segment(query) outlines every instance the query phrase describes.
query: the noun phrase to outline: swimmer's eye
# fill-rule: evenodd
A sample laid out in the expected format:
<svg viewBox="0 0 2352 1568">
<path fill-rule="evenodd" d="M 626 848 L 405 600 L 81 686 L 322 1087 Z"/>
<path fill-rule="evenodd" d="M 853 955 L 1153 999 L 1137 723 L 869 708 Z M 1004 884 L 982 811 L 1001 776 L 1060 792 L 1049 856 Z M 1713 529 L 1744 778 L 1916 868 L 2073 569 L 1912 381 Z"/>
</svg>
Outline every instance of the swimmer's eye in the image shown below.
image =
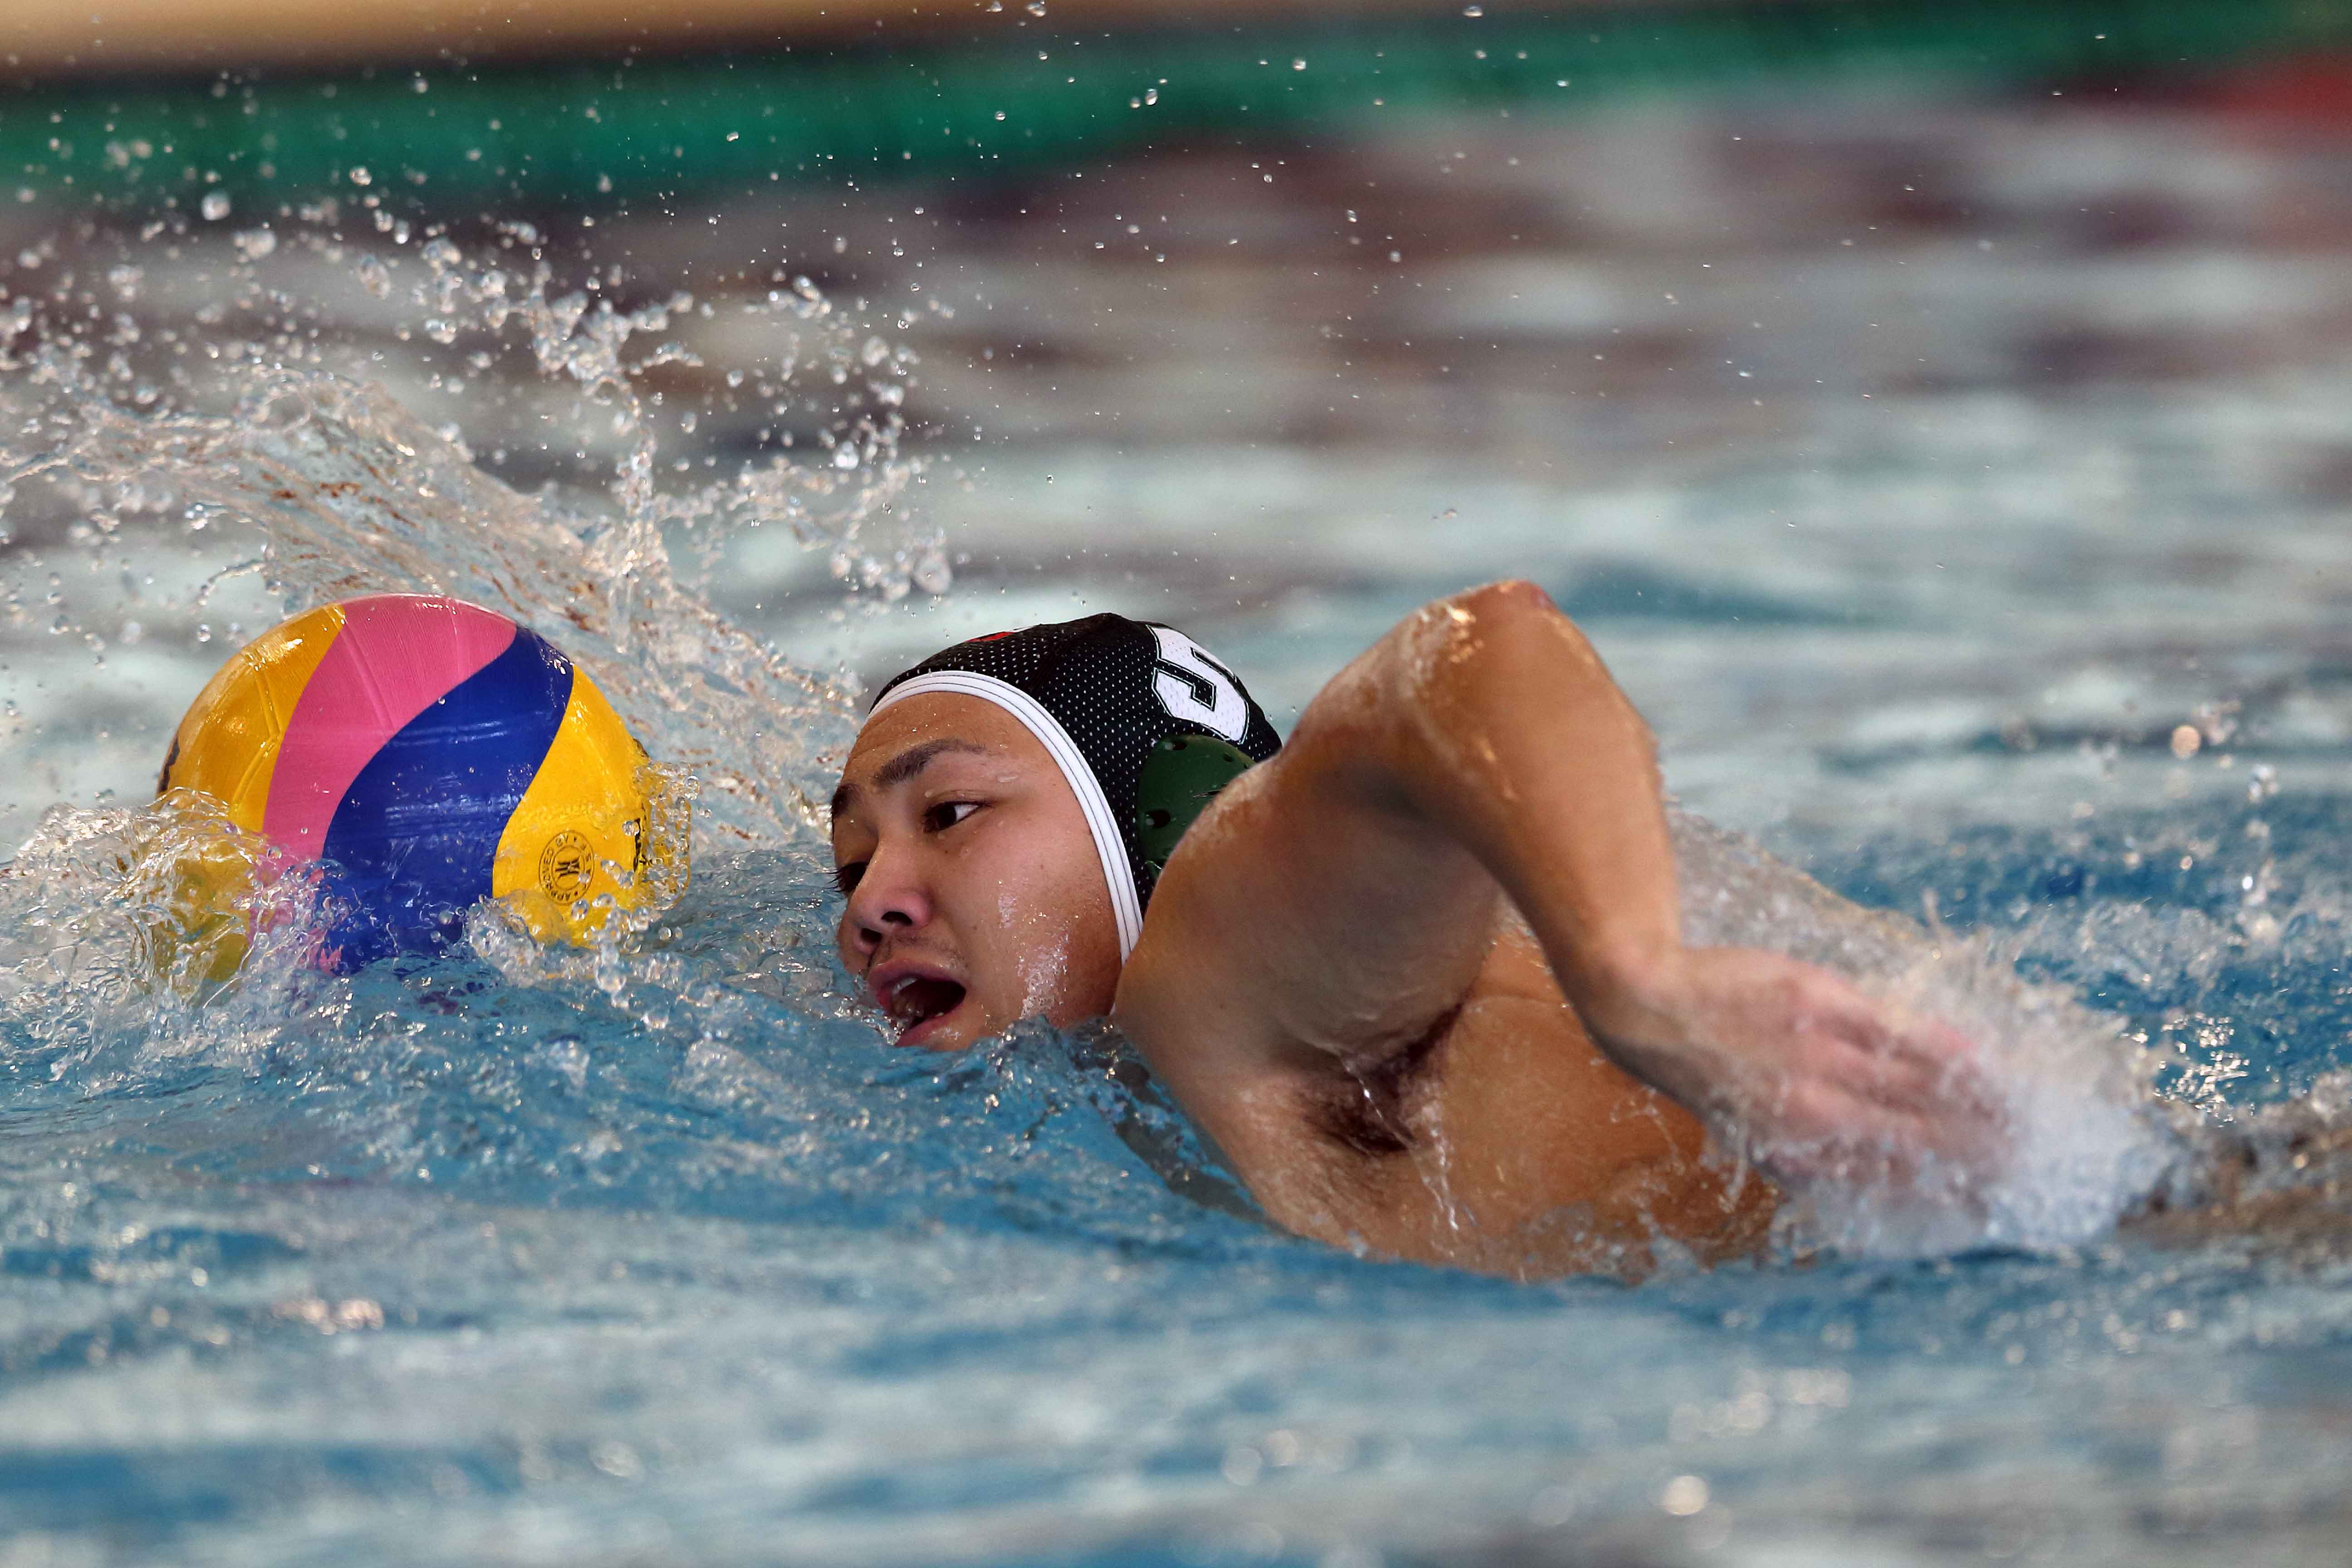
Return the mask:
<svg viewBox="0 0 2352 1568">
<path fill-rule="evenodd" d="M 842 865 L 836 868 L 833 874 L 833 879 L 838 889 L 845 898 L 851 893 L 861 880 L 867 865 L 863 860 Z"/>
<path fill-rule="evenodd" d="M 949 801 L 933 805 L 923 813 L 922 821 L 926 829 L 934 832 L 942 831 L 961 822 L 979 808 L 979 803 L 965 801 Z"/>
</svg>

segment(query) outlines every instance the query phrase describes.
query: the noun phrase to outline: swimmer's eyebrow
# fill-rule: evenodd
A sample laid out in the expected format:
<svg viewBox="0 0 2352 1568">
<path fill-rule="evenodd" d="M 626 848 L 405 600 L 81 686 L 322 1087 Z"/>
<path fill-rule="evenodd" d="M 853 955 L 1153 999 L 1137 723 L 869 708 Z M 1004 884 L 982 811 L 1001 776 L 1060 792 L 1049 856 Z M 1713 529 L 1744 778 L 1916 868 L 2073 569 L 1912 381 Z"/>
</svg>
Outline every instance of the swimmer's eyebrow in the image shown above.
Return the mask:
<svg viewBox="0 0 2352 1568">
<path fill-rule="evenodd" d="M 947 737 L 918 744 L 893 757 L 876 771 L 871 784 L 876 791 L 887 790 L 917 776 L 942 753 L 960 752 L 990 755 L 989 748 L 964 739 Z M 835 792 L 831 805 L 832 814 L 836 817 L 861 795 L 858 787 L 845 781 Z"/>
</svg>

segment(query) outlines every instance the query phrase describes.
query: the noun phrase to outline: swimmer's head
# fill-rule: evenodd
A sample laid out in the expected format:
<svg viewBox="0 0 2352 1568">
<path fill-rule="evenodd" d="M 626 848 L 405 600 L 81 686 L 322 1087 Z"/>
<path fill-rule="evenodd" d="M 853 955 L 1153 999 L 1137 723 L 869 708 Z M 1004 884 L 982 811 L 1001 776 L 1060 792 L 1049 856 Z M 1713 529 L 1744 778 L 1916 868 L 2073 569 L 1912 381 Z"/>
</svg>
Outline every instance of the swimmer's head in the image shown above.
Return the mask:
<svg viewBox="0 0 2352 1568">
<path fill-rule="evenodd" d="M 1063 1026 L 1108 1011 L 1158 875 L 1186 827 L 1226 782 L 1280 746 L 1269 722 L 1231 672 L 1175 630 L 1105 615 L 972 640 L 947 649 L 886 683 L 849 757 L 835 803 L 832 839 L 837 875 L 848 898 L 837 933 L 844 961 L 900 1026 L 902 1043 L 956 1049 L 1032 1016 Z"/>
</svg>

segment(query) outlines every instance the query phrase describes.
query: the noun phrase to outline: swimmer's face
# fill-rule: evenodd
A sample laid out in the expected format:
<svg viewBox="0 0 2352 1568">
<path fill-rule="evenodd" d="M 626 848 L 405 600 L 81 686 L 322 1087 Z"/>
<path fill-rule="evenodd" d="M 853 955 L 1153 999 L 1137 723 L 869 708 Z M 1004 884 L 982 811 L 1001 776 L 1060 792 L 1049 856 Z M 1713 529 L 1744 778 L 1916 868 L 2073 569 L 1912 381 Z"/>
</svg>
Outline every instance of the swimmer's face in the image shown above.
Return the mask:
<svg viewBox="0 0 2352 1568">
<path fill-rule="evenodd" d="M 956 1050 L 1033 1016 L 1062 1026 L 1109 1012 L 1120 971 L 1115 921 L 1097 852 L 1075 794 L 1042 744 L 1012 715 L 977 698 L 930 692 L 891 705 L 866 726 L 849 756 L 835 802 L 831 835 L 836 877 L 848 900 L 836 933 L 843 962 L 900 1029 L 899 1044 Z"/>
</svg>

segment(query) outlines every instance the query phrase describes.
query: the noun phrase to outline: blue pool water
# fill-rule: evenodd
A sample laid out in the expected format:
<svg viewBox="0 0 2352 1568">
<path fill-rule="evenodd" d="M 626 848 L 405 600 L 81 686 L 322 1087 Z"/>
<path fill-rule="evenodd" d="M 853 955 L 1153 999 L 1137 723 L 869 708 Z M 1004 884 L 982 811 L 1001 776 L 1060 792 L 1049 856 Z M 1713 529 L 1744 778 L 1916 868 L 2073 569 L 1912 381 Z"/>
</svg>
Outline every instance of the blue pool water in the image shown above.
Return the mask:
<svg viewBox="0 0 2352 1568">
<path fill-rule="evenodd" d="M 2338 147 L 2256 137 L 2199 110 L 1931 102 L 1891 132 L 1872 102 L 1649 105 L 1543 124 L 1421 125 L 1263 195 L 1246 153 L 1135 166 L 1009 232 L 919 193 L 879 193 L 828 219 L 867 262 L 796 290 L 723 223 L 649 225 L 600 316 L 571 242 L 476 232 L 437 252 L 361 217 L 142 236 L 9 214 L 8 348 L 7 822 L 23 875 L 0 881 L 0 1563 L 1776 1563 L 2341 1560 L 2352 1330 L 2339 1134 L 2347 1113 L 2347 644 L 2352 208 Z M 1841 938 L 1803 889 L 1697 822 L 1682 829 L 1696 921 L 1813 951 L 1959 1010 L 2033 1090 L 2041 1153 L 2009 1229 L 1921 1241 L 1864 1205 L 1755 1265 L 1527 1286 L 1351 1257 L 1271 1232 L 1105 1033 L 1030 1030 L 951 1062 L 893 1052 L 841 983 L 814 816 L 865 679 L 951 636 L 1085 604 L 1180 617 L 1289 715 L 1340 661 L 1421 597 L 1507 572 L 1552 587 L 1654 720 L 1682 805 L 1937 935 Z M 203 835 L 141 805 L 165 730 L 226 649 L 290 606 L 355 589 L 427 585 L 499 604 L 564 644 L 662 754 L 701 779 L 694 890 L 625 950 L 540 952 L 484 911 L 462 949 L 334 977 L 267 950 L 217 995 L 157 989 L 140 936 L 159 837 Z M 1419 179 L 1432 255 L 1314 296 L 1286 224 Z M 1110 264 L 1090 250 L 1147 200 L 1216 242 Z M 1444 214 L 1541 201 L 1580 218 L 1521 246 Z M 1733 136 L 1810 172 L 1806 211 L 1762 198 Z M 2174 1212 L 2115 1228 L 2114 1213 L 2162 1183 Z M 2152 1084 L 2165 1117 L 2114 1110 L 2128 1079 Z M 869 239 L 901 219 L 912 256 Z"/>
</svg>

